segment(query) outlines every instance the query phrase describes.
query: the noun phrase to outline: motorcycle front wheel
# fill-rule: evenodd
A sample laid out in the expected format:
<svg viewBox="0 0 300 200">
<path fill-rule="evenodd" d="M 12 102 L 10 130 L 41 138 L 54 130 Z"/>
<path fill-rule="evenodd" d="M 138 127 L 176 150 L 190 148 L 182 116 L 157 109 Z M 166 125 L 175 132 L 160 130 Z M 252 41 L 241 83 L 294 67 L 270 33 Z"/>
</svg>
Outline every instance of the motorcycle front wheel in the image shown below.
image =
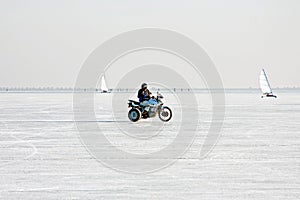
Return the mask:
<svg viewBox="0 0 300 200">
<path fill-rule="evenodd" d="M 170 108 L 165 106 L 161 108 L 158 113 L 159 115 L 160 120 L 162 120 L 164 122 L 168 122 L 172 117 L 172 112 Z"/>
</svg>

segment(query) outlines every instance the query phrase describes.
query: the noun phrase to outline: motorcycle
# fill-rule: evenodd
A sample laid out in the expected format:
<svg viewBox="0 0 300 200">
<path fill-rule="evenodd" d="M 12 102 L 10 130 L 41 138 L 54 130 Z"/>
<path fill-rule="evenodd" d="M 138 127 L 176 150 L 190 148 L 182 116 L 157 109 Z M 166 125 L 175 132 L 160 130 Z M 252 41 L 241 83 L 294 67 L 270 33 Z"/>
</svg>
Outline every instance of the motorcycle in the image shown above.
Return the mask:
<svg viewBox="0 0 300 200">
<path fill-rule="evenodd" d="M 168 122 L 172 117 L 172 110 L 168 107 L 163 105 L 163 101 L 161 100 L 164 98 L 158 91 L 156 97 L 151 97 L 149 101 L 148 100 L 149 105 L 147 106 L 142 105 L 141 102 L 139 102 L 132 100 L 128 100 L 128 108 L 130 108 L 129 112 L 128 113 L 128 117 L 132 122 L 136 122 L 140 120 L 141 119 L 154 118 L 158 113 L 159 118 L 164 122 Z"/>
</svg>

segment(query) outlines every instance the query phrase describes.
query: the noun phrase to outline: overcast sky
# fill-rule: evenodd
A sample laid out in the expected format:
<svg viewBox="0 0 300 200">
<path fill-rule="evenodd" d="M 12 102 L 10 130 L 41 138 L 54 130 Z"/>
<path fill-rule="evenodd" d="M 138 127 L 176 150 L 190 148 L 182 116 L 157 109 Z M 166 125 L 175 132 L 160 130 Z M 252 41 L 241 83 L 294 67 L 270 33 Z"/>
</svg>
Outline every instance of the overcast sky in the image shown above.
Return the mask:
<svg viewBox="0 0 300 200">
<path fill-rule="evenodd" d="M 46 1 L 34 0 L 0 0 L 0 86 L 15 86 L 19 87 L 42 86 L 58 86 L 73 87 L 81 65 L 91 52 L 104 41 L 122 32 L 145 27 L 154 27 L 170 29 L 186 35 L 202 46 L 214 62 L 222 78 L 225 88 L 258 87 L 258 77 L 261 67 L 265 68 L 273 87 L 300 86 L 300 0 L 195 0 L 194 1 L 184 0 L 88 0 L 76 1 L 50 0 Z"/>
</svg>

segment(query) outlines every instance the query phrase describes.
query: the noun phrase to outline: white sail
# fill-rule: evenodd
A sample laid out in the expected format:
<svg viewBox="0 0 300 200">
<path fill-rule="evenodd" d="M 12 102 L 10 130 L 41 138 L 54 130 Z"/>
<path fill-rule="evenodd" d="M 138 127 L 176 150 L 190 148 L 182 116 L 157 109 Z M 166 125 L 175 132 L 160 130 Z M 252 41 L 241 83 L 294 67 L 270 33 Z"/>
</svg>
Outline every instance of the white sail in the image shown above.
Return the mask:
<svg viewBox="0 0 300 200">
<path fill-rule="evenodd" d="M 267 76 L 263 68 L 262 71 L 261 71 L 259 79 L 260 85 L 261 90 L 263 94 L 272 94 L 272 92 Z"/>
<path fill-rule="evenodd" d="M 108 90 L 105 80 L 104 76 L 102 76 L 101 81 L 101 88 L 100 88 L 102 92 L 107 92 Z"/>
</svg>

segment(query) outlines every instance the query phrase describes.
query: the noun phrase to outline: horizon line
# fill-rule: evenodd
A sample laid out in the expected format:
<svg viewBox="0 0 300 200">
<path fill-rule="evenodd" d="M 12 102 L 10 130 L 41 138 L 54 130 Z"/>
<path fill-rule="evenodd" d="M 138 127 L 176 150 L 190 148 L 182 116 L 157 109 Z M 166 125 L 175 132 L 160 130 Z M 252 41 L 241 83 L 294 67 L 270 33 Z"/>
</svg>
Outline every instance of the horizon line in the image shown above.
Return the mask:
<svg viewBox="0 0 300 200">
<path fill-rule="evenodd" d="M 90 90 L 101 91 L 101 89 L 99 88 L 85 87 L 76 88 L 72 87 L 26 87 L 1 87 L 0 85 L 0 91 L 8 91 L 6 90 L 15 91 L 27 91 L 34 90 L 38 91 L 57 90 L 63 90 L 61 91 L 67 90 L 71 91 L 72 90 Z M 167 88 L 157 88 L 153 87 L 148 89 L 153 90 L 254 90 L 261 89 L 258 87 L 239 87 L 241 88 L 235 87 L 213 88 L 183 88 L 179 87 Z M 291 87 L 285 86 L 281 87 L 274 87 L 271 89 L 300 89 L 300 87 L 298 86 L 293 86 Z M 108 90 L 110 91 L 125 90 L 136 90 L 139 88 L 109 88 Z"/>
</svg>

